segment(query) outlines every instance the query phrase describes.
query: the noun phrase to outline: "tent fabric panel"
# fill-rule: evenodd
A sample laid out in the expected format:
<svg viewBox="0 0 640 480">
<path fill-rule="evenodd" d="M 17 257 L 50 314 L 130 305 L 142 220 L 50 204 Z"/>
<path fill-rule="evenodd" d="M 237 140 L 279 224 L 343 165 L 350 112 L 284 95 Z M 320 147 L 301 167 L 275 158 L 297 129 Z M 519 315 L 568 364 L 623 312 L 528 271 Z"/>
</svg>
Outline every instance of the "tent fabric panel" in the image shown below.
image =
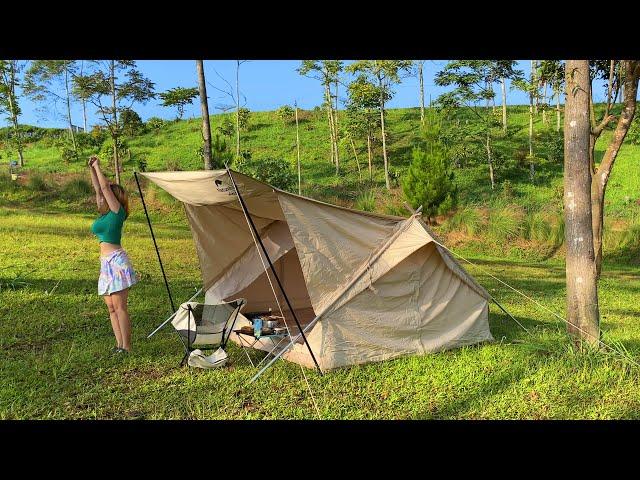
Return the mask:
<svg viewBox="0 0 640 480">
<path fill-rule="evenodd" d="M 251 240 L 251 245 L 236 262 L 229 266 L 210 288 L 204 293 L 210 301 L 219 301 L 237 293 L 253 283 L 257 278 L 264 274 L 264 268 L 261 258 L 262 252 L 258 253 L 255 243 Z M 270 224 L 262 231 L 260 236 L 270 258 L 275 266 L 277 261 L 288 252 L 294 249 L 293 240 L 285 222 L 277 221 Z M 268 266 L 267 261 L 263 259 Z"/>
<path fill-rule="evenodd" d="M 288 195 L 279 195 L 279 200 L 291 232 L 314 309 L 318 311 L 331 300 L 340 286 L 345 286 L 355 270 L 359 268 L 370 255 L 375 250 L 392 234 L 400 221 L 363 216 L 349 211 L 333 208 Z"/>
<path fill-rule="evenodd" d="M 222 206 L 211 205 L 207 206 L 196 206 L 185 204 L 185 209 L 193 237 L 199 259 L 204 291 L 208 290 L 214 282 L 250 248 L 255 248 L 247 222 L 242 212 Z M 253 219 L 257 229 L 260 233 L 275 220 L 255 217 Z"/>
<path fill-rule="evenodd" d="M 350 365 L 386 360 L 410 354 L 421 354 L 449 349 L 480 342 L 493 340 L 488 325 L 488 302 L 449 270 L 433 243 L 425 246 L 404 260 L 394 268 L 348 302 L 316 324 L 309 336 L 314 338 L 319 350 L 314 350 L 323 368 L 330 369 Z M 296 346 L 287 358 L 307 365 L 309 361 L 302 349 Z"/>
</svg>

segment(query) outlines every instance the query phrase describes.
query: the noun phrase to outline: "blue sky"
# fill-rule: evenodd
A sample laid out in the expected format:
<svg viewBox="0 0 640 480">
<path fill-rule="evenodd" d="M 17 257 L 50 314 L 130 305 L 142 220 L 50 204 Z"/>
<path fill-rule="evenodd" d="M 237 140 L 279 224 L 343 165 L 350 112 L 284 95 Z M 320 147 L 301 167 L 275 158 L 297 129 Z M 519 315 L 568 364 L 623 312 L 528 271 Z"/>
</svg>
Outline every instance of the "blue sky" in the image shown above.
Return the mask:
<svg viewBox="0 0 640 480">
<path fill-rule="evenodd" d="M 300 65 L 300 61 L 290 60 L 252 60 L 240 65 L 240 91 L 246 98 L 246 106 L 253 111 L 274 110 L 285 104 L 293 105 L 296 99 L 300 108 L 311 109 L 322 102 L 322 89 L 318 81 L 298 74 L 296 70 Z M 136 62 L 140 71 L 154 82 L 156 92 L 161 92 L 177 86 L 197 87 L 195 60 L 141 60 Z M 236 62 L 232 60 L 204 60 L 210 114 L 222 112 L 216 107 L 232 103 L 229 97 L 213 88 L 214 86 L 224 90 L 229 88 L 221 76 L 235 87 Z M 22 114 L 19 122 L 46 127 L 65 127 L 65 122 L 61 115 L 64 111 L 62 103 L 57 107 L 58 116 L 52 107 L 46 112 L 39 111 L 41 107 L 26 99 L 21 99 Z M 419 104 L 418 78 L 405 78 L 402 83 L 394 87 L 396 94 L 389 104 L 389 108 L 415 107 Z M 425 101 L 428 105 L 430 95 L 434 99 L 446 90 L 434 85 L 434 75 L 445 64 L 447 60 L 427 60 L 424 67 L 425 85 Z M 176 109 L 160 106 L 157 98 L 144 105 L 138 103 L 133 107 L 145 121 L 153 116 L 169 119 L 176 117 Z M 526 104 L 529 100 L 524 93 L 516 90 L 508 90 L 508 104 Z M 199 102 L 185 108 L 185 118 L 200 117 Z M 72 109 L 73 124 L 82 125 L 82 110 L 78 102 Z M 87 110 L 89 127 L 99 122 L 94 106 L 87 104 Z M 520 60 L 519 67 L 528 76 L 530 69 L 530 60 Z M 602 88 L 596 85 L 594 90 L 596 102 L 603 98 Z M 496 104 L 501 101 L 497 90 Z M 339 95 L 342 100 L 344 93 L 343 88 Z M 2 123 L 6 125 L 7 121 L 3 118 Z"/>
</svg>

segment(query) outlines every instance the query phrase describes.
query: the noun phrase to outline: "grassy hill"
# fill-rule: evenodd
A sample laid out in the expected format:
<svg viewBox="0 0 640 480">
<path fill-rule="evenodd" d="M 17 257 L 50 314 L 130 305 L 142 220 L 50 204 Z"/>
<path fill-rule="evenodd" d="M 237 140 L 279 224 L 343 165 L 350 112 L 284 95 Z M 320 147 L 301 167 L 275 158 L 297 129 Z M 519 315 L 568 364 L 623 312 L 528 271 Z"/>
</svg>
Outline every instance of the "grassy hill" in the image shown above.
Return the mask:
<svg viewBox="0 0 640 480">
<path fill-rule="evenodd" d="M 536 174 L 532 182 L 529 176 L 528 143 L 528 111 L 526 106 L 513 106 L 508 109 L 509 132 L 507 136 L 498 135 L 494 145 L 495 154 L 500 158 L 496 167 L 496 188 L 491 190 L 484 153 L 480 148 L 455 171 L 460 197 L 459 208 L 447 218 L 439 218 L 437 228 L 454 244 L 476 249 L 499 248 L 506 254 L 529 258 L 544 258 L 557 252 L 562 242 L 562 136 L 555 131 L 555 113 L 548 114 L 546 124 L 540 114 L 536 117 L 534 149 Z M 340 148 L 341 170 L 338 176 L 329 159 L 328 127 L 323 110 L 300 111 L 300 133 L 303 195 L 355 208 L 402 215 L 407 214 L 398 181 L 390 193 L 384 187 L 381 144 L 374 143 L 374 179 L 368 182 L 366 141 L 355 142 L 361 172 L 360 176 L 352 147 L 345 142 Z M 84 203 L 81 196 L 92 191 L 77 178 L 86 172 L 84 161 L 64 162 L 51 132 L 44 135 L 40 131 L 40 139 L 29 143 L 25 150 L 26 168 L 36 179 L 31 192 L 14 190 L 0 194 L 0 205 L 30 204 L 65 207 L 72 200 L 80 203 L 70 208 L 91 209 L 90 198 Z M 153 129 L 148 122 L 143 132 L 127 139 L 130 154 L 125 155 L 123 179 L 133 192 L 132 171 L 145 164 L 148 171 L 202 169 L 202 162 L 197 152 L 201 143 L 200 118 L 167 122 Z M 640 242 L 640 219 L 637 214 L 640 197 L 640 146 L 627 142 L 622 147 L 607 190 L 605 249 L 634 261 L 638 260 L 636 244 Z M 283 122 L 275 112 L 253 112 L 247 130 L 242 133 L 241 147 L 257 159 L 269 157 L 288 160 L 294 167 L 296 160 L 296 124 Z M 421 143 L 420 114 L 417 108 L 388 110 L 388 147 L 391 169 L 400 178 L 410 162 L 412 148 Z M 168 195 L 150 186 L 151 201 L 166 213 L 180 210 Z M 212 132 L 215 136 L 225 119 L 232 119 L 232 114 L 211 115 Z M 611 135 L 608 129 L 597 143 L 597 159 L 601 158 Z M 100 146 L 86 146 L 82 152 L 82 159 L 100 151 Z M 12 157 L 4 145 L 0 145 L 0 153 L 4 159 Z M 475 121 L 470 115 L 459 115 L 459 122 Z M 221 138 L 234 151 L 234 138 Z M 65 187 L 72 178 L 75 184 Z"/>
</svg>

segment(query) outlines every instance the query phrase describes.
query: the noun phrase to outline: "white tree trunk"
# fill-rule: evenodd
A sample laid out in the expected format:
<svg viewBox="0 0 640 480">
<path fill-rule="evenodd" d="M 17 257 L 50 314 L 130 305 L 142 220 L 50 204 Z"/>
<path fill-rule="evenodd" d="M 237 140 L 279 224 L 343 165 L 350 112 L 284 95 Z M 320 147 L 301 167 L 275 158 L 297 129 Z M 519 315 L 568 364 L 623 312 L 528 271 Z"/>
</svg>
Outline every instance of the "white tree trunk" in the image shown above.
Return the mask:
<svg viewBox="0 0 640 480">
<path fill-rule="evenodd" d="M 507 103 L 506 90 L 505 79 L 501 77 L 502 104 L 502 112 L 503 130 L 505 134 L 507 131 Z"/>
</svg>

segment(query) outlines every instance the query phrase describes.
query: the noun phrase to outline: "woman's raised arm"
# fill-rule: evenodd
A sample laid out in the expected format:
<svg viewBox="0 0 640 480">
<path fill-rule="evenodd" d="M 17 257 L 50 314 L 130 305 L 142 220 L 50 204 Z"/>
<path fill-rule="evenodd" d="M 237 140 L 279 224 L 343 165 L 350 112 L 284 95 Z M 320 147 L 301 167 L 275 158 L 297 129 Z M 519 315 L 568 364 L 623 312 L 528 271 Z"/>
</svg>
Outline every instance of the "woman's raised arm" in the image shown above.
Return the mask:
<svg viewBox="0 0 640 480">
<path fill-rule="evenodd" d="M 92 157 L 92 161 L 91 165 L 94 172 L 97 178 L 103 196 L 107 202 L 109 207 L 112 212 L 116 213 L 120 210 L 121 206 L 119 202 L 111 189 L 110 184 L 108 180 L 101 171 L 99 164 L 99 159 L 96 157 Z"/>
</svg>

